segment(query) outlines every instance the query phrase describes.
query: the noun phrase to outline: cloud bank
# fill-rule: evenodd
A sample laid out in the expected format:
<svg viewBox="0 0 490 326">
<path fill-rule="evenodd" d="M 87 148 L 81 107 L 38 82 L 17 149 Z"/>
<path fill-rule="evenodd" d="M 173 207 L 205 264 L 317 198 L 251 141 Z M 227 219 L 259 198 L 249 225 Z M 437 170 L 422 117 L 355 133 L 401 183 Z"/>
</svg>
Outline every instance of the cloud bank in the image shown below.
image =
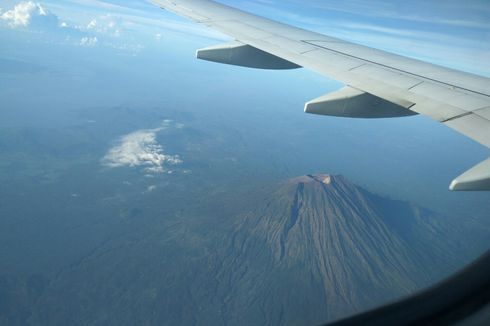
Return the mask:
<svg viewBox="0 0 490 326">
<path fill-rule="evenodd" d="M 0 19 L 5 22 L 8 26 L 12 28 L 27 27 L 31 25 L 39 25 L 44 26 L 55 27 L 60 26 L 59 21 L 57 16 L 51 13 L 40 4 L 29 1 L 27 2 L 22 2 L 14 6 L 14 8 L 5 12 L 1 14 Z"/>
<path fill-rule="evenodd" d="M 178 155 L 169 155 L 165 154 L 162 146 L 157 142 L 156 137 L 157 133 L 165 128 L 165 126 L 160 128 L 139 130 L 131 133 L 120 138 L 115 146 L 109 150 L 102 160 L 104 165 L 112 168 L 121 167 L 145 167 L 145 172 L 152 173 L 159 173 L 170 172 L 167 166 L 177 165 L 183 162 Z"/>
<path fill-rule="evenodd" d="M 66 22 L 60 20 L 58 16 L 47 9 L 44 5 L 30 1 L 24 1 L 17 4 L 11 9 L 4 12 L 0 12 L 0 27 L 5 26 L 10 29 L 14 30 L 18 30 L 22 32 L 35 32 L 37 40 L 41 39 L 38 32 L 42 32 L 43 40 L 47 40 L 62 43 L 70 42 L 75 45 L 89 47 L 93 47 L 97 45 L 99 41 L 97 37 L 91 35 L 86 31 L 76 26 L 71 26 Z"/>
<path fill-rule="evenodd" d="M 118 38 L 120 35 L 119 25 L 113 17 L 109 14 L 94 18 L 87 25 L 79 25 L 62 20 L 59 16 L 52 12 L 43 4 L 30 1 L 22 1 L 14 6 L 13 8 L 2 13 L 0 8 L 0 26 L 6 27 L 13 30 L 39 32 L 43 32 L 44 38 L 57 43 L 63 43 L 70 42 L 71 44 L 86 47 L 94 47 L 100 44 L 103 39 L 109 39 Z M 105 45 L 111 45 L 111 42 L 105 42 Z M 36 33 L 36 38 L 40 35 Z"/>
</svg>

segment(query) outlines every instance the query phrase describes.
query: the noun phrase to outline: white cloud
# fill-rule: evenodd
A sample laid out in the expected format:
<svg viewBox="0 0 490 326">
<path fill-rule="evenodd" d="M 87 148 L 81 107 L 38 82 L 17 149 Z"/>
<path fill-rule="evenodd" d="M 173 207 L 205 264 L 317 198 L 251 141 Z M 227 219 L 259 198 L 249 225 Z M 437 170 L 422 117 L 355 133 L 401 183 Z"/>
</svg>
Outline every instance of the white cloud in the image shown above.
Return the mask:
<svg viewBox="0 0 490 326">
<path fill-rule="evenodd" d="M 14 6 L 12 9 L 0 14 L 0 26 L 7 26 L 12 29 L 18 30 L 24 33 L 36 32 L 34 33 L 36 41 L 52 43 L 68 44 L 76 46 L 91 47 L 95 47 L 101 43 L 99 35 L 95 36 L 96 30 L 90 30 L 89 26 L 98 24 L 94 19 L 88 26 L 80 27 L 61 19 L 56 15 L 50 11 L 42 4 L 31 1 L 23 1 Z"/>
<path fill-rule="evenodd" d="M 18 4 L 12 9 L 7 11 L 0 16 L 1 19 L 6 22 L 11 28 L 22 27 L 27 27 L 31 22 L 34 17 L 44 17 L 53 16 L 43 7 L 40 4 L 29 1 L 27 2 L 22 2 Z"/>
<path fill-rule="evenodd" d="M 41 31 L 46 39 L 56 40 L 62 43 L 70 42 L 70 44 L 88 47 L 93 47 L 100 44 L 111 46 L 116 41 L 111 41 L 110 38 L 120 38 L 121 34 L 120 25 L 123 24 L 110 14 L 92 16 L 88 22 L 81 24 L 68 20 L 67 21 L 65 16 L 62 20 L 55 14 L 50 11 L 42 4 L 31 1 L 24 1 L 15 5 L 12 9 L 5 12 L 0 12 L 0 23 L 13 29 L 21 29 L 24 31 Z M 136 52 L 127 45 L 116 44 L 118 49 Z M 49 6 L 60 12 L 64 12 L 63 6 L 58 6 L 48 3 Z"/>
<path fill-rule="evenodd" d="M 143 33 L 137 37 L 143 37 L 147 35 L 153 36 L 163 30 L 195 35 L 217 40 L 227 40 L 230 38 L 218 32 L 201 26 L 192 22 L 181 19 L 175 15 L 159 9 L 152 4 L 142 4 L 146 1 L 123 4 L 114 4 L 106 1 L 92 0 L 70 0 L 71 6 L 61 6 L 58 0 L 42 0 L 46 3 L 53 7 L 60 7 L 64 11 L 65 15 L 69 15 L 74 19 L 79 18 L 78 25 L 85 29 L 92 18 L 96 20 L 98 25 L 97 32 L 101 32 L 106 27 L 108 34 L 115 36 L 127 34 Z M 80 10 L 97 15 L 92 17 L 87 22 L 86 17 L 79 15 Z M 104 24 L 104 20 L 115 22 L 114 26 Z"/>
<path fill-rule="evenodd" d="M 95 20 L 91 20 L 87 26 L 87 29 L 95 29 L 97 26 L 97 20 L 93 19 Z"/>
<path fill-rule="evenodd" d="M 80 45 L 86 47 L 93 47 L 97 45 L 98 41 L 97 37 L 83 37 L 80 41 Z"/>
<path fill-rule="evenodd" d="M 146 191 L 144 192 L 146 193 L 150 193 L 156 190 L 157 188 L 157 186 L 155 185 L 152 185 L 148 186 Z"/>
<path fill-rule="evenodd" d="M 163 126 L 159 128 L 139 130 L 124 136 L 120 138 L 117 144 L 109 150 L 102 160 L 103 164 L 112 168 L 125 166 L 130 167 L 144 166 L 147 173 L 158 173 L 169 172 L 166 166 L 181 164 L 182 161 L 178 155 L 168 155 L 164 153 L 162 145 L 157 142 L 156 137 L 157 133 L 170 125 L 169 120 L 165 120 Z"/>
<path fill-rule="evenodd" d="M 125 28 L 125 22 L 116 16 L 109 14 L 99 15 L 95 18 L 91 19 L 88 24 L 79 26 L 79 29 L 93 34 L 98 34 L 118 38 L 120 37 L 122 33 L 121 30 Z"/>
</svg>

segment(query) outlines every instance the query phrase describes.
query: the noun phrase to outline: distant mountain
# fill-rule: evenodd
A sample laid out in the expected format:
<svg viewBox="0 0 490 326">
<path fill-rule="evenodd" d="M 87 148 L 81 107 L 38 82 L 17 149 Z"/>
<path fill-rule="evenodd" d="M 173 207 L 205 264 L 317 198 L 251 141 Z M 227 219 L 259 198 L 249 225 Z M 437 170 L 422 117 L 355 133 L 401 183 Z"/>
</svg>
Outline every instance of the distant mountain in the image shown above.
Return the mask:
<svg viewBox="0 0 490 326">
<path fill-rule="evenodd" d="M 171 201 L 167 200 L 167 212 L 148 210 L 159 195 L 156 191 L 137 207 L 132 207 L 133 217 L 123 219 L 129 223 L 126 232 L 107 240 L 98 248 L 34 288 L 27 280 L 11 281 L 4 295 L 17 305 L 5 307 L 4 316 L 16 316 L 15 308 L 21 309 L 25 319 L 17 323 L 10 319 L 4 324 L 64 325 L 315 325 L 369 308 L 411 292 L 430 283 L 454 268 L 452 255 L 458 245 L 448 241 L 455 236 L 448 236 L 449 227 L 440 216 L 405 202 L 382 198 L 354 185 L 342 176 L 307 175 L 251 192 L 241 191 L 238 204 L 219 193 L 215 198 L 201 197 L 202 204 L 196 205 L 195 211 L 179 209 L 174 216 L 170 213 Z M 190 195 L 189 203 L 196 203 L 196 199 Z"/>
<path fill-rule="evenodd" d="M 221 296 L 232 323 L 301 324 L 316 324 L 370 307 L 411 292 L 443 274 L 451 264 L 451 245 L 445 241 L 446 228 L 441 222 L 441 218 L 426 210 L 406 203 L 382 198 L 357 187 L 342 176 L 320 175 L 307 175 L 287 181 L 244 216 L 238 219 L 224 254 L 226 258 L 218 275 L 223 283 Z"/>
</svg>

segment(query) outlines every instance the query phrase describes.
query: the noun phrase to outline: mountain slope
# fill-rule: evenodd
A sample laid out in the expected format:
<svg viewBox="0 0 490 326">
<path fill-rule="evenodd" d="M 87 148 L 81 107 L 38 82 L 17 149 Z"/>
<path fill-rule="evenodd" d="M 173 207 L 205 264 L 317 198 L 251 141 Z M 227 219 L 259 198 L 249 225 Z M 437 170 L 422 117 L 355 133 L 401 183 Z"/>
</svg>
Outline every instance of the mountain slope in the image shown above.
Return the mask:
<svg viewBox="0 0 490 326">
<path fill-rule="evenodd" d="M 145 217 L 136 214 L 127 232 L 109 240 L 82 259 L 60 271 L 36 293 L 36 300 L 26 301 L 31 309 L 27 324 L 38 325 L 250 325 L 314 325 L 364 310 L 413 291 L 427 284 L 452 268 L 452 254 L 456 245 L 447 241 L 447 228 L 440 216 L 408 203 L 382 198 L 354 185 L 341 176 L 313 175 L 296 178 L 258 191 L 237 193 L 225 198 L 219 194 L 192 209 L 173 215 L 158 211 Z M 239 197 L 241 203 L 233 202 L 234 197 Z M 156 193 L 149 201 L 159 198 Z"/>
<path fill-rule="evenodd" d="M 435 270 L 434 266 L 448 266 L 451 259 L 450 255 L 436 257 L 434 253 L 447 251 L 443 240 L 444 228 L 431 222 L 430 212 L 404 203 L 380 198 L 357 187 L 341 176 L 311 175 L 293 179 L 283 184 L 254 209 L 238 220 L 225 254 L 226 258 L 220 275 L 225 282 L 222 288 L 230 312 L 239 311 L 245 307 L 250 312 L 239 314 L 235 322 L 300 323 L 317 323 L 361 310 L 410 292 L 428 283 L 434 275 L 443 272 Z"/>
</svg>

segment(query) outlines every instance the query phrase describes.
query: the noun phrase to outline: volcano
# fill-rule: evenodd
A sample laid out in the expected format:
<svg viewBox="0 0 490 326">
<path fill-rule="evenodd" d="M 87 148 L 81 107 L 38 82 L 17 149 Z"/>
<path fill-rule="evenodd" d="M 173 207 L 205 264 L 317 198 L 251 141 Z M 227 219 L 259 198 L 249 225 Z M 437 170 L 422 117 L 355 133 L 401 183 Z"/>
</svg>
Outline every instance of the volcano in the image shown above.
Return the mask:
<svg viewBox="0 0 490 326">
<path fill-rule="evenodd" d="M 303 176 L 233 195 L 241 204 L 218 198 L 209 212 L 199 206 L 194 217 L 181 213 L 166 222 L 159 218 L 141 220 L 135 216 L 133 226 L 125 235 L 111 239 L 79 261 L 67 267 L 55 275 L 37 296 L 24 290 L 9 291 L 22 299 L 23 293 L 32 294 L 22 307 L 29 307 L 30 325 L 96 324 L 119 325 L 135 325 L 146 319 L 150 325 L 316 325 L 358 312 L 401 297 L 428 285 L 455 268 L 453 255 L 458 257 L 456 237 L 447 232 L 456 229 L 441 216 L 412 204 L 379 196 L 355 185 L 342 176 L 317 174 Z M 217 217 L 216 206 L 221 208 L 225 203 L 236 208 Z"/>
<path fill-rule="evenodd" d="M 244 323 L 289 324 L 316 324 L 361 311 L 409 293 L 427 285 L 446 271 L 451 261 L 451 245 L 445 243 L 446 228 L 439 217 L 429 211 L 405 202 L 382 198 L 355 185 L 342 176 L 318 174 L 298 177 L 280 184 L 249 212 L 238 218 L 225 254 L 225 261 L 219 275 L 224 282 L 225 301 L 228 309 L 242 312 L 235 322 L 243 324 L 243 316 L 250 318 Z"/>
</svg>

